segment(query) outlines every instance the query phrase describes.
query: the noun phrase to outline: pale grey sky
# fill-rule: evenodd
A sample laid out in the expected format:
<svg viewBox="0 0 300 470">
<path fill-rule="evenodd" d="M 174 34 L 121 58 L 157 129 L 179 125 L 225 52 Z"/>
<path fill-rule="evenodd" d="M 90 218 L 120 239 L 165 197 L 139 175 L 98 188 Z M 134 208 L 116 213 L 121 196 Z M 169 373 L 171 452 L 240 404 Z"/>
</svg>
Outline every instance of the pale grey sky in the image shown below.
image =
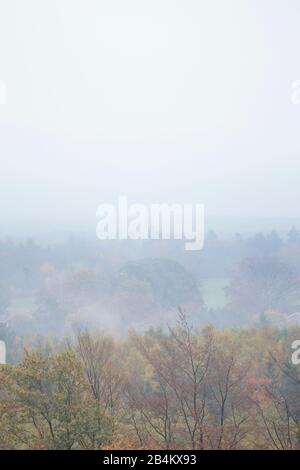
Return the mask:
<svg viewBox="0 0 300 470">
<path fill-rule="evenodd" d="M 92 220 L 99 203 L 114 201 L 121 194 L 127 195 L 132 202 L 197 202 L 205 204 L 207 214 L 239 216 L 299 216 L 300 183 L 300 106 L 291 104 L 291 83 L 300 78 L 300 0 L 15 0 L 0 0 L 0 79 L 6 82 L 8 103 L 0 106 L 0 193 L 1 233 L 17 230 L 24 222 L 53 226 L 57 220 Z"/>
</svg>

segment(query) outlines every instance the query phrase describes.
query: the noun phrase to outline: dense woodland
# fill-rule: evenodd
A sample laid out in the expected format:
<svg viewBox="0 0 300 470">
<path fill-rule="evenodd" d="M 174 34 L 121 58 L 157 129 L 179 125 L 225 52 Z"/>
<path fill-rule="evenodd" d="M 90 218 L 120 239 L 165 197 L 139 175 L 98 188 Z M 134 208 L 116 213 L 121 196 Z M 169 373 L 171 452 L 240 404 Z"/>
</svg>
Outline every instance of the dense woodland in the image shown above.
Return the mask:
<svg viewBox="0 0 300 470">
<path fill-rule="evenodd" d="M 2 449 L 230 449 L 300 449 L 300 368 L 291 364 L 291 343 L 300 336 L 300 327 L 278 330 L 270 327 L 218 330 L 208 325 L 200 330 L 190 327 L 184 312 L 180 311 L 177 324 L 166 332 L 152 330 L 144 334 L 131 333 L 125 338 L 116 340 L 109 336 L 79 332 L 74 343 L 68 343 L 58 351 L 49 344 L 34 351 L 25 351 L 22 361 L 16 366 L 1 366 L 0 445 Z"/>
<path fill-rule="evenodd" d="M 239 234 L 229 239 L 221 239 L 213 232 L 208 234 L 204 251 L 197 253 L 186 253 L 179 242 L 95 244 L 72 239 L 61 245 L 42 246 L 31 240 L 21 244 L 8 240 L 0 242 L 0 338 L 6 341 L 8 363 L 0 368 L 0 449 L 300 449 L 300 367 L 292 363 L 293 342 L 300 339 L 299 313 L 300 291 L 300 234 L 293 228 L 285 238 L 274 232 L 243 238 Z M 219 305 L 211 305 L 204 288 L 211 285 L 211 299 L 220 296 Z"/>
</svg>

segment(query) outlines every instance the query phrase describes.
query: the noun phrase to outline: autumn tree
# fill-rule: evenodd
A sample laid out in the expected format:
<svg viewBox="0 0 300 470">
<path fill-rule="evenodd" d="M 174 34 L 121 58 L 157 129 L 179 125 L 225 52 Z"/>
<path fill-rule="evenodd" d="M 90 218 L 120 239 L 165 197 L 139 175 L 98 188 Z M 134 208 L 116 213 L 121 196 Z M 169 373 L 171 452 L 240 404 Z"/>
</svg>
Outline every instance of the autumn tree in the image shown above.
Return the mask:
<svg viewBox="0 0 300 470">
<path fill-rule="evenodd" d="M 72 351 L 66 351 L 61 353 L 44 357 L 38 352 L 25 352 L 25 358 L 19 366 L 7 366 L 2 372 L 6 385 L 3 391 L 5 398 L 2 403 L 3 410 L 3 418 L 7 424 L 8 434 L 14 436 L 14 447 L 19 448 L 65 449 L 92 448 L 108 441 L 110 435 L 109 422 L 104 410 L 101 422 L 101 429 L 98 424 L 99 414 L 85 376 L 82 363 Z"/>
</svg>

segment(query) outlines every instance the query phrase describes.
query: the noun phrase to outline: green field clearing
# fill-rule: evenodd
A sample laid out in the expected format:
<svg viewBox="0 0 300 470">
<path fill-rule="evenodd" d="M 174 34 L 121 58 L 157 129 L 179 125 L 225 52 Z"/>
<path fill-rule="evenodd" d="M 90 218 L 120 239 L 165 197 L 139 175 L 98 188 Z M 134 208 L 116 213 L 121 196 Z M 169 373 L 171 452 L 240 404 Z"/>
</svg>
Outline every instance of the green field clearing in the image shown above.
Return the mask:
<svg viewBox="0 0 300 470">
<path fill-rule="evenodd" d="M 226 298 L 224 288 L 229 284 L 230 280 L 229 278 L 213 278 L 211 279 L 206 279 L 201 282 L 200 288 L 205 302 L 208 308 L 222 308 L 226 303 Z"/>
<path fill-rule="evenodd" d="M 15 298 L 11 301 L 10 308 L 13 311 L 19 311 L 21 312 L 25 310 L 27 311 L 30 310 L 30 311 L 35 309 L 36 307 L 36 300 L 35 296 L 28 296 L 24 297 L 19 297 Z"/>
</svg>

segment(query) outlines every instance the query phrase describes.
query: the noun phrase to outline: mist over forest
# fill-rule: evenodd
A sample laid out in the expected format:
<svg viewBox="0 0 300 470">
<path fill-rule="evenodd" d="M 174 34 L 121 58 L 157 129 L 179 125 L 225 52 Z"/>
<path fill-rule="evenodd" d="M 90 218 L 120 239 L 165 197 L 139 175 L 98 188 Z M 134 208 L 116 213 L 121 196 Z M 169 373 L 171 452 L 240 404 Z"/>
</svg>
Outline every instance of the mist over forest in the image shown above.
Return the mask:
<svg viewBox="0 0 300 470">
<path fill-rule="evenodd" d="M 299 134 L 300 112 L 300 0 L 13 0 L 0 2 L 0 450 L 109 450 L 121 450 L 300 450 L 300 143 Z"/>
<path fill-rule="evenodd" d="M 248 326 L 260 326 L 268 324 L 279 327 L 284 327 L 299 321 L 296 314 L 300 312 L 300 232 L 293 226 L 284 237 L 274 230 L 247 236 L 236 233 L 231 236 L 222 236 L 212 230 L 206 234 L 204 248 L 200 251 L 186 251 L 182 240 L 107 240 L 103 241 L 71 237 L 64 242 L 48 244 L 40 244 L 31 238 L 21 242 L 5 239 L 0 242 L 0 307 L 1 337 L 6 340 L 10 360 L 15 361 L 19 358 L 24 344 L 37 344 L 41 337 L 51 337 L 59 342 L 86 328 L 92 331 L 102 331 L 124 337 L 132 328 L 143 333 L 152 328 L 164 329 L 177 323 L 178 308 L 183 309 L 192 323 L 198 326 L 212 325 L 218 328 L 240 328 Z"/>
</svg>

